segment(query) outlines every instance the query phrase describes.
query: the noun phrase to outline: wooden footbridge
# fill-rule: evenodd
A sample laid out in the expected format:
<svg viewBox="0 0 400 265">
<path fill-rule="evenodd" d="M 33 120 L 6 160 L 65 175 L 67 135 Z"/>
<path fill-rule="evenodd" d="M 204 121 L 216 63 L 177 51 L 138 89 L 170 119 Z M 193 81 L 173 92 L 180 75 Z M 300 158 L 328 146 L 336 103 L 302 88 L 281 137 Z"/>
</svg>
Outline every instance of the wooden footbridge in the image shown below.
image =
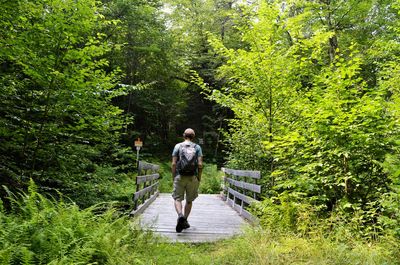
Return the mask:
<svg viewBox="0 0 400 265">
<path fill-rule="evenodd" d="M 208 242 L 228 238 L 241 233 L 248 226 L 258 221 L 245 208 L 257 199 L 261 191 L 261 186 L 257 184 L 257 180 L 260 179 L 260 171 L 251 171 L 223 169 L 225 175 L 224 179 L 223 192 L 220 194 L 200 194 L 193 204 L 193 208 L 188 220 L 191 226 L 180 234 L 175 231 L 177 216 L 174 206 L 174 202 L 171 194 L 160 194 L 158 190 L 158 166 L 140 161 L 139 166 L 139 175 L 136 180 L 136 191 L 133 197 L 135 205 L 131 215 L 138 218 L 143 229 L 152 231 L 169 241 L 176 242 Z"/>
</svg>

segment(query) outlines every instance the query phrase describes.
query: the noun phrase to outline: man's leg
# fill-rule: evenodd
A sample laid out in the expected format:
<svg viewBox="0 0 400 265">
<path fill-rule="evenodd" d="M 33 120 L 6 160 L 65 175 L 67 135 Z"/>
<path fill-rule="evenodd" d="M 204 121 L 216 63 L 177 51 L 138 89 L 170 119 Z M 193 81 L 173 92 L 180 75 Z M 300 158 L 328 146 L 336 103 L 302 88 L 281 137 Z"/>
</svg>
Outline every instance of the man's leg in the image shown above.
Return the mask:
<svg viewBox="0 0 400 265">
<path fill-rule="evenodd" d="M 184 210 L 184 217 L 187 219 L 189 217 L 192 207 L 192 202 L 186 202 Z M 181 205 L 181 210 L 182 208 L 182 203 Z"/>
<path fill-rule="evenodd" d="M 175 200 L 174 203 L 175 209 L 179 217 L 180 216 L 182 215 L 182 207 L 183 209 L 182 202 L 179 200 Z M 185 210 L 186 212 L 186 208 L 185 206 Z"/>
<path fill-rule="evenodd" d="M 182 201 L 184 198 L 185 185 L 183 181 L 180 176 L 176 176 L 174 180 L 174 188 L 173 192 L 174 204 L 175 209 L 178 215 L 178 218 L 176 228 L 176 232 L 181 233 L 184 228 L 184 224 L 186 220 L 182 212 Z"/>
<path fill-rule="evenodd" d="M 190 214 L 192 207 L 192 203 L 198 196 L 199 181 L 198 180 L 195 175 L 194 177 L 191 177 L 186 189 L 186 202 L 184 210 L 184 215 L 187 219 Z"/>
<path fill-rule="evenodd" d="M 184 216 L 185 218 L 184 229 L 190 228 L 190 225 L 187 220 L 191 212 L 193 201 L 197 198 L 198 194 L 199 180 L 195 177 L 197 176 L 193 176 L 189 179 L 188 180 L 188 184 L 186 188 L 186 201 L 184 209 Z"/>
<path fill-rule="evenodd" d="M 186 219 L 183 214 L 182 211 L 182 202 L 179 200 L 175 200 L 174 204 L 175 206 L 176 211 L 178 215 L 178 218 L 176 228 L 176 232 L 180 233 L 186 227 L 185 225 Z"/>
<path fill-rule="evenodd" d="M 190 214 L 192 207 L 192 202 L 187 202 L 187 200 L 185 204 L 184 213 L 185 221 L 183 225 L 183 229 L 187 229 L 190 228 L 190 225 L 187 220 Z"/>
</svg>

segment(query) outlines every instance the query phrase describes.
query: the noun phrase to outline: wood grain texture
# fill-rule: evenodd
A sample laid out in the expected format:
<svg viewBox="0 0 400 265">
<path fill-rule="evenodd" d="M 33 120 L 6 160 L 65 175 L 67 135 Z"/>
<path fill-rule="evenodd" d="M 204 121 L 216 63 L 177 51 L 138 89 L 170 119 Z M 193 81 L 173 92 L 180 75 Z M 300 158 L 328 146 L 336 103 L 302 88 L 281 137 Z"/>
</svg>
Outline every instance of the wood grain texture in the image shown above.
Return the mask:
<svg viewBox="0 0 400 265">
<path fill-rule="evenodd" d="M 211 195 L 201 194 L 193 203 L 193 208 L 188 220 L 191 226 L 190 228 L 185 230 L 181 233 L 176 233 L 175 228 L 176 227 L 177 215 L 174 206 L 174 201 L 171 194 L 160 194 L 158 198 L 138 217 L 143 228 L 153 231 L 170 242 L 209 242 L 227 238 L 241 234 L 244 228 L 250 224 L 245 220 L 235 210 L 230 207 L 221 199 L 220 195 L 216 194 Z"/>
<path fill-rule="evenodd" d="M 153 180 L 159 179 L 159 174 L 150 174 L 152 175 L 137 176 L 136 179 L 136 184 L 139 184 L 150 181 L 155 181 Z"/>
<path fill-rule="evenodd" d="M 159 191 L 156 191 L 155 194 L 151 195 L 149 199 L 148 199 L 142 204 L 138 206 L 136 210 L 132 210 L 130 213 L 130 216 L 136 216 L 140 214 L 154 201 L 155 201 L 159 194 Z"/>
<path fill-rule="evenodd" d="M 161 166 L 153 164 L 142 161 L 139 161 L 138 170 L 139 174 L 143 174 L 143 172 L 151 171 L 153 173 L 157 172 Z"/>
<path fill-rule="evenodd" d="M 238 199 L 241 199 L 239 200 L 246 202 L 249 206 L 251 203 L 255 203 L 253 202 L 257 201 L 252 198 L 248 196 L 242 194 L 238 192 L 231 188 L 228 188 L 229 195 L 230 194 L 231 194 Z"/>
<path fill-rule="evenodd" d="M 257 225 L 259 224 L 259 220 L 255 217 L 249 212 L 241 207 L 241 205 L 236 204 L 233 200 L 228 198 L 227 200 L 227 204 L 229 205 L 236 211 L 244 218 L 251 222 L 252 224 Z"/>
<path fill-rule="evenodd" d="M 221 168 L 221 169 L 225 174 L 237 176 L 244 177 L 248 177 L 256 179 L 260 179 L 261 177 L 261 172 L 259 171 L 242 170 L 238 170 L 226 168 Z"/>
<path fill-rule="evenodd" d="M 153 192 L 158 190 L 159 183 L 157 182 L 150 186 L 146 187 L 139 191 L 134 193 L 134 197 L 133 199 L 134 201 L 139 199 L 143 197 L 149 193 L 153 194 Z"/>
<path fill-rule="evenodd" d="M 249 183 L 242 181 L 238 181 L 231 178 L 229 178 L 225 177 L 224 180 L 230 184 L 236 187 L 248 190 L 253 192 L 260 193 L 261 193 L 261 185 L 260 185 Z"/>
</svg>

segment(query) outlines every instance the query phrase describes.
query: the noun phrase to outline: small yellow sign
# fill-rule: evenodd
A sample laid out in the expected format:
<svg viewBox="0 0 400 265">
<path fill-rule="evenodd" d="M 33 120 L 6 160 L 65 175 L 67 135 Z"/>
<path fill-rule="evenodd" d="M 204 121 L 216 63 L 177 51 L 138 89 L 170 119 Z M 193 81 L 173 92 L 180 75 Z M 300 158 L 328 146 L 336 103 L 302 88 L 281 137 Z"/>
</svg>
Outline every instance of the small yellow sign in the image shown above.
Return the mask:
<svg viewBox="0 0 400 265">
<path fill-rule="evenodd" d="M 140 139 L 139 137 L 134 143 L 135 147 L 142 147 L 143 145 L 143 143 Z"/>
</svg>

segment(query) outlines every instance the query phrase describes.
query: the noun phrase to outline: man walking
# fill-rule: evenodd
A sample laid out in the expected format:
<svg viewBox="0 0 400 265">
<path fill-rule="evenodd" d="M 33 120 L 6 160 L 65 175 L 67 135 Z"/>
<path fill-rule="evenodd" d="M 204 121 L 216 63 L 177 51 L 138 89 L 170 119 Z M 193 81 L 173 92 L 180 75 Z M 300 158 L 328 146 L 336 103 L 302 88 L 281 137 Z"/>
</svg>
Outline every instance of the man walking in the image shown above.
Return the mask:
<svg viewBox="0 0 400 265">
<path fill-rule="evenodd" d="M 203 156 L 201 147 L 193 142 L 195 135 L 194 129 L 187 128 L 184 132 L 183 136 L 184 138 L 184 142 L 176 144 L 172 154 L 172 166 L 173 188 L 173 192 L 172 196 L 174 199 L 174 205 L 178 216 L 176 228 L 176 232 L 180 233 L 182 230 L 190 227 L 188 220 L 192 207 L 192 203 L 198 196 L 198 190 L 201 179 L 203 164 Z M 186 198 L 186 203 L 183 211 L 182 201 Z"/>
</svg>

